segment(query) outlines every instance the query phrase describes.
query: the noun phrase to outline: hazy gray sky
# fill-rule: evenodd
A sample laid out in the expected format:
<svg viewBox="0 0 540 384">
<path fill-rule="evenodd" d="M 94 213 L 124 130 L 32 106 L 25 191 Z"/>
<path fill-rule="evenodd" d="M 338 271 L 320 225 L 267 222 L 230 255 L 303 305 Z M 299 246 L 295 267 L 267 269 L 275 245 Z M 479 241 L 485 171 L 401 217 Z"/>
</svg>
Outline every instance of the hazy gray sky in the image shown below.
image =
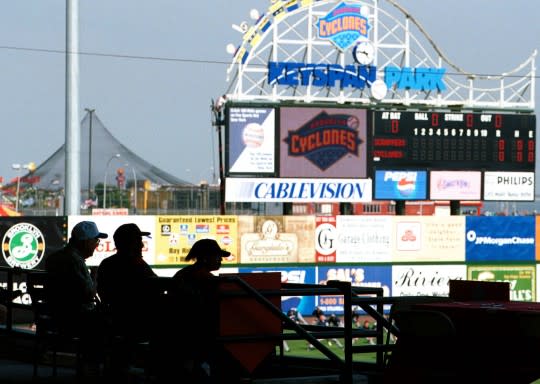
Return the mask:
<svg viewBox="0 0 540 384">
<path fill-rule="evenodd" d="M 92 108 L 115 137 L 127 147 L 152 164 L 180 178 L 194 182 L 204 179 L 213 181 L 212 167 L 216 166 L 217 139 L 211 123 L 210 102 L 226 91 L 226 70 L 231 57 L 224 49 L 229 42 L 238 45 L 242 36 L 231 28 L 231 24 L 249 20 L 249 10 L 255 8 L 262 12 L 271 4 L 268 0 L 79 0 L 80 98 L 80 119 L 84 116 L 84 108 Z M 0 176 L 7 180 L 17 174 L 11 168 L 12 163 L 42 163 L 64 143 L 65 118 L 65 0 L 1 0 L 0 20 L 0 122 L 2 149 L 0 153 Z M 448 58 L 467 71 L 485 74 L 499 74 L 514 68 L 540 47 L 540 0 L 398 0 L 424 27 Z"/>
</svg>

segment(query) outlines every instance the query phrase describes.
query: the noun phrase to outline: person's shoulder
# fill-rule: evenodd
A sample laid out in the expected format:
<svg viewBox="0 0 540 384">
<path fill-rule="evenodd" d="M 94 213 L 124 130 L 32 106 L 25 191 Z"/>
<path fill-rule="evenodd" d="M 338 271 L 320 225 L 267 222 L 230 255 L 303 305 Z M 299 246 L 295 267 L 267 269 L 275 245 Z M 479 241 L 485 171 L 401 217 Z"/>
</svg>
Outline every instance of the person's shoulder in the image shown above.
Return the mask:
<svg viewBox="0 0 540 384">
<path fill-rule="evenodd" d="M 110 256 L 103 259 L 100 263 L 98 267 L 98 271 L 100 268 L 101 270 L 105 269 L 112 268 L 118 263 L 117 258 L 117 254 L 114 254 Z"/>
<path fill-rule="evenodd" d="M 46 269 L 51 268 L 55 266 L 60 264 L 64 264 L 69 260 L 72 253 L 73 253 L 71 249 L 66 246 L 55 251 L 48 255 L 45 261 L 45 265 Z"/>
<path fill-rule="evenodd" d="M 56 258 L 61 257 L 65 255 L 73 253 L 73 248 L 68 245 L 65 246 L 54 251 L 49 254 L 48 258 Z"/>
</svg>

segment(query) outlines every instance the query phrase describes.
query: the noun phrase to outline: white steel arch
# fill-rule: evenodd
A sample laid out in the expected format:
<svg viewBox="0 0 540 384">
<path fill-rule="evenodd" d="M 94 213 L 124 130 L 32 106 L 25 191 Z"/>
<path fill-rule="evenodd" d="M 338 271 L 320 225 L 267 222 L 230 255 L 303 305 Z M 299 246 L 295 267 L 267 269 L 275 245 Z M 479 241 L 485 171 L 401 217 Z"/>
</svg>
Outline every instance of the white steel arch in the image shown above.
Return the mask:
<svg viewBox="0 0 540 384">
<path fill-rule="evenodd" d="M 376 106 L 396 105 L 441 108 L 456 107 L 476 109 L 503 109 L 530 112 L 534 110 L 535 87 L 535 51 L 521 64 L 512 70 L 498 76 L 481 76 L 467 72 L 448 60 L 415 18 L 393 0 L 271 0 L 268 10 L 252 25 L 243 25 L 243 40 L 236 49 L 227 72 L 228 88 L 226 94 L 228 101 L 303 102 L 321 102 L 354 103 Z M 268 61 L 338 64 L 342 66 L 353 63 L 351 48 L 341 51 L 332 42 L 317 38 L 316 22 L 341 3 L 352 4 L 366 12 L 371 27 L 368 39 L 375 49 L 373 63 L 377 68 L 377 79 L 383 79 L 383 71 L 385 67 L 447 68 L 444 78 L 445 90 L 407 90 L 390 87 L 382 98 L 372 98 L 371 81 L 362 89 L 336 86 L 328 87 L 315 87 L 308 85 L 284 86 L 268 82 Z"/>
</svg>

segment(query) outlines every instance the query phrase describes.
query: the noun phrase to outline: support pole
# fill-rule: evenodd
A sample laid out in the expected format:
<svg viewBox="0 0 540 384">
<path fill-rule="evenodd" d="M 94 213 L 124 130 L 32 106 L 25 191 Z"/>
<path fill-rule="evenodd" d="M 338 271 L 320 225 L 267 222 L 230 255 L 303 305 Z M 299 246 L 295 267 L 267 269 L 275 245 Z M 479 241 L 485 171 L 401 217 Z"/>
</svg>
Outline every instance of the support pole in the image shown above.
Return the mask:
<svg viewBox="0 0 540 384">
<path fill-rule="evenodd" d="M 78 0 L 66 0 L 66 98 L 65 103 L 66 107 L 65 128 L 65 196 L 64 215 L 78 215 L 80 212 L 81 191 L 80 174 L 80 132 L 78 82 L 79 71 L 78 64 Z"/>
</svg>

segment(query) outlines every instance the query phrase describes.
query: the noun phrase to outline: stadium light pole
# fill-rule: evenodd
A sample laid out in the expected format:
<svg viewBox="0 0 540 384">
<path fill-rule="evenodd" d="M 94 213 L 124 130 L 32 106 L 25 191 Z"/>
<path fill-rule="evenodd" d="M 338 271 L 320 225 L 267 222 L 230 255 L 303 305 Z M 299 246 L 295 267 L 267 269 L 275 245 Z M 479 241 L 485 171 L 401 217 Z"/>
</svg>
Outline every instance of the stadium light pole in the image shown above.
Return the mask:
<svg viewBox="0 0 540 384">
<path fill-rule="evenodd" d="M 136 172 L 134 167 L 132 165 L 132 169 L 134 180 L 134 212 L 136 215 L 137 211 L 137 189 L 138 189 Z"/>
<path fill-rule="evenodd" d="M 116 154 L 110 157 L 106 165 L 105 176 L 104 174 L 103 193 L 103 202 L 102 206 L 105 210 L 106 206 L 106 198 L 107 184 L 106 186 L 107 181 L 108 169 L 110 164 L 112 160 L 116 158 L 120 158 L 120 154 Z"/>
<path fill-rule="evenodd" d="M 92 130 L 93 118 L 93 114 L 95 111 L 95 109 L 84 108 L 87 113 L 88 111 L 89 117 L 89 143 L 88 148 L 89 152 L 88 157 L 88 199 L 91 200 L 92 198 L 91 176 L 92 164 Z"/>
<path fill-rule="evenodd" d="M 131 164 L 127 163 L 124 165 L 127 167 L 131 167 L 134 181 L 134 214 L 138 213 L 137 212 L 137 187 L 138 189 L 137 183 L 137 179 L 135 167 L 130 165 Z"/>
<path fill-rule="evenodd" d="M 216 126 L 218 138 L 219 171 L 220 195 L 220 214 L 223 215 L 225 214 L 225 182 L 223 158 L 224 154 L 222 132 L 225 125 L 223 110 L 227 100 L 226 95 L 222 95 L 215 103 L 212 99 L 211 110 L 213 114 L 213 118 L 212 125 Z"/>
<path fill-rule="evenodd" d="M 19 203 L 20 183 L 21 173 L 22 169 L 25 169 L 30 170 L 31 168 L 31 163 L 27 164 L 14 163 L 13 165 L 12 163 L 12 169 L 17 170 L 17 175 L 16 194 L 15 211 L 19 213 Z"/>
</svg>

